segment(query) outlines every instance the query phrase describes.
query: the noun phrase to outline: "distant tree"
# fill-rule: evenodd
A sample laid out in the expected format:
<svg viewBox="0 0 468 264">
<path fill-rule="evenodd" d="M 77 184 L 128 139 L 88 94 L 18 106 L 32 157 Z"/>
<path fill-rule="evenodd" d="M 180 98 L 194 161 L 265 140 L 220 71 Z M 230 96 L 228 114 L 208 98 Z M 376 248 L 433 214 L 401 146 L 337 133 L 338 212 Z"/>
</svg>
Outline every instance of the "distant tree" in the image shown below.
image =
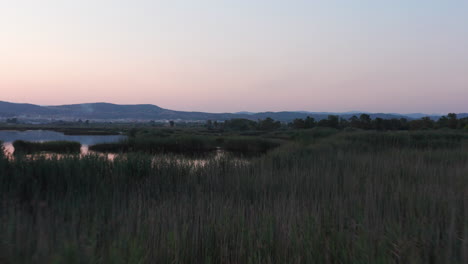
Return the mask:
<svg viewBox="0 0 468 264">
<path fill-rule="evenodd" d="M 235 119 L 226 120 L 224 123 L 224 128 L 228 130 L 244 131 L 251 130 L 255 130 L 257 127 L 257 123 L 254 121 L 246 119 L 237 118 Z"/>
<path fill-rule="evenodd" d="M 422 119 L 421 117 L 422 124 L 423 122 L 423 127 L 426 128 L 430 129 L 434 128 L 434 121 L 429 117 L 423 117 Z"/>
<path fill-rule="evenodd" d="M 317 125 L 322 127 L 326 127 L 339 128 L 339 116 L 335 115 L 329 115 L 327 119 L 323 119 L 319 121 Z"/>
<path fill-rule="evenodd" d="M 350 118 L 349 119 L 349 125 L 352 127 L 356 128 L 360 128 L 360 122 L 358 117 L 354 115 Z"/>
<path fill-rule="evenodd" d="M 365 114 L 361 114 L 359 118 L 360 126 L 360 128 L 365 129 L 367 130 L 372 128 L 372 123 L 371 125 L 372 120 L 370 116 L 371 115 Z"/>
<path fill-rule="evenodd" d="M 398 119 L 392 118 L 394 119 L 383 119 L 383 124 L 384 130 L 398 130 L 400 125 L 400 123 Z"/>
<path fill-rule="evenodd" d="M 410 130 L 418 130 L 425 129 L 424 126 L 424 122 L 420 119 L 418 120 L 413 120 L 409 121 L 409 126 Z"/>
<path fill-rule="evenodd" d="M 281 127 L 281 123 L 278 121 L 275 122 L 272 118 L 268 117 L 264 120 L 259 120 L 258 125 L 258 129 L 261 130 L 273 130 L 277 129 Z"/>
<path fill-rule="evenodd" d="M 408 130 L 409 128 L 408 122 L 407 119 L 403 118 L 399 119 L 394 118 L 390 119 L 383 119 L 383 126 L 385 130 Z M 374 122 L 375 124 L 375 119 Z"/>
<path fill-rule="evenodd" d="M 448 124 L 449 120 L 446 116 L 442 116 L 442 118 L 441 116 L 437 122 L 437 127 L 440 128 L 448 127 Z"/>
<path fill-rule="evenodd" d="M 10 118 L 12 119 L 7 119 L 6 122 L 12 124 L 17 124 L 18 123 L 18 119 L 16 118 Z"/>
<path fill-rule="evenodd" d="M 447 126 L 452 129 L 456 129 L 458 126 L 458 122 L 457 115 L 454 113 L 449 113 L 447 117 L 448 117 L 448 119 Z"/>
<path fill-rule="evenodd" d="M 212 120 L 206 120 L 206 128 L 211 129 L 213 128 L 213 124 Z"/>
<path fill-rule="evenodd" d="M 170 127 L 174 127 L 175 123 L 175 122 L 171 120 L 170 122 L 169 120 L 169 123 Z"/>
<path fill-rule="evenodd" d="M 378 117 L 374 120 L 373 124 L 375 125 L 373 125 L 376 130 L 386 130 L 385 124 L 384 123 L 384 119 Z"/>
<path fill-rule="evenodd" d="M 315 119 L 309 116 L 307 116 L 304 122 L 304 128 L 309 129 L 309 128 L 313 128 L 316 124 Z"/>
<path fill-rule="evenodd" d="M 407 130 L 409 129 L 408 120 L 405 118 L 400 118 L 398 124 L 399 128 L 397 129 L 402 130 Z"/>
<path fill-rule="evenodd" d="M 299 118 L 295 118 L 297 119 L 294 119 L 291 125 L 294 129 L 302 129 L 306 128 L 306 125 L 304 120 Z"/>
<path fill-rule="evenodd" d="M 468 117 L 464 118 L 459 119 L 459 127 L 464 129 L 468 129 Z"/>
<path fill-rule="evenodd" d="M 409 121 L 409 124 L 410 130 L 415 130 L 430 129 L 434 128 L 435 125 L 433 119 L 432 121 L 430 117 L 423 117 L 422 119 Z"/>
<path fill-rule="evenodd" d="M 344 118 L 340 118 L 339 121 L 339 127 L 341 128 L 345 128 L 350 126 L 350 122 Z"/>
<path fill-rule="evenodd" d="M 339 128 L 339 116 L 335 115 L 329 115 L 328 118 L 328 126 L 334 128 Z"/>
</svg>

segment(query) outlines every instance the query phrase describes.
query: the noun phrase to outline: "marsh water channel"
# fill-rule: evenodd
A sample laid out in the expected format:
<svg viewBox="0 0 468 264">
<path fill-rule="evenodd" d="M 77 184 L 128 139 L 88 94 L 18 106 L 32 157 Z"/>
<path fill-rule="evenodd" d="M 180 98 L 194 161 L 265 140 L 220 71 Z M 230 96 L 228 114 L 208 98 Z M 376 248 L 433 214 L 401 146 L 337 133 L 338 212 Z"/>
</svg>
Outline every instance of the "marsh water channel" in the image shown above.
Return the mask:
<svg viewBox="0 0 468 264">
<path fill-rule="evenodd" d="M 6 130 L 4 131 L 0 131 L 0 142 L 3 142 L 4 151 L 6 156 L 10 158 L 14 158 L 14 151 L 13 141 L 20 140 L 34 142 L 63 141 L 68 141 L 79 142 L 81 145 L 81 151 L 80 155 L 83 156 L 93 154 L 107 157 L 110 161 L 116 157 L 117 153 L 101 153 L 88 150 L 90 146 L 97 144 L 118 142 L 127 138 L 127 136 L 121 135 L 65 135 L 64 133 L 47 130 L 30 130 L 24 131 Z M 223 150 L 219 149 L 212 154 L 202 157 L 191 157 L 181 156 L 176 159 L 182 162 L 185 160 L 197 165 L 203 165 L 211 158 L 220 158 L 225 156 L 226 154 Z M 44 157 L 62 157 L 64 154 L 59 154 L 47 152 L 40 152 L 42 153 L 31 154 L 30 156 L 36 157 L 40 156 Z M 171 156 L 162 154 L 160 155 L 155 155 L 155 160 Z M 235 160 L 241 162 L 246 162 L 246 159 L 236 157 Z"/>
<path fill-rule="evenodd" d="M 95 144 L 106 143 L 111 143 L 120 141 L 126 139 L 126 136 L 122 135 L 66 135 L 63 133 L 53 131 L 45 130 L 31 130 L 23 131 L 7 130 L 5 131 L 0 131 L 0 140 L 3 144 L 5 153 L 7 156 L 11 156 L 14 152 L 13 141 L 20 140 L 34 142 L 62 141 L 69 141 L 78 142 L 82 145 L 81 150 L 81 155 L 85 155 L 89 154 L 88 147 Z"/>
</svg>

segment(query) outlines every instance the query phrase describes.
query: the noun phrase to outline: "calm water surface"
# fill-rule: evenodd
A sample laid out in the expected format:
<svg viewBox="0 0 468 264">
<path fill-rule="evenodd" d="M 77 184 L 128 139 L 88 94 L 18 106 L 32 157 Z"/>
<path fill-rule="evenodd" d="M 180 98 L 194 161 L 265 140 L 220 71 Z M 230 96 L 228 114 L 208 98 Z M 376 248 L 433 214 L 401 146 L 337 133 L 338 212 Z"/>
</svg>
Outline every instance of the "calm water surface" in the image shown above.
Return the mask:
<svg viewBox="0 0 468 264">
<path fill-rule="evenodd" d="M 113 143 L 127 138 L 126 136 L 118 135 L 65 135 L 59 132 L 43 130 L 31 130 L 29 131 L 0 131 L 0 139 L 3 143 L 5 153 L 8 157 L 13 158 L 14 148 L 12 143 L 17 140 L 20 140 L 36 142 L 59 141 L 74 141 L 82 144 L 81 151 L 81 155 L 94 154 L 107 157 L 110 160 L 114 160 L 116 153 L 101 153 L 89 151 L 89 146 L 101 143 Z M 175 158 L 180 162 L 189 162 L 194 165 L 199 166 L 203 166 L 211 159 L 222 159 L 226 154 L 223 150 L 219 149 L 206 157 L 193 158 L 182 156 Z M 62 157 L 61 154 L 42 153 L 34 154 L 36 157 L 37 155 L 49 157 Z M 167 158 L 168 156 L 164 154 L 154 155 L 154 162 L 158 162 L 159 160 Z M 243 163 L 248 163 L 248 159 L 240 158 L 233 158 L 233 160 Z"/>
<path fill-rule="evenodd" d="M 101 143 L 108 143 L 117 142 L 126 138 L 126 136 L 118 135 L 66 135 L 62 133 L 53 131 L 43 130 L 17 131 L 11 131 L 0 131 L 0 141 L 2 141 L 7 155 L 11 155 L 14 151 L 14 148 L 12 144 L 15 140 L 20 140 L 36 142 L 59 141 L 73 141 L 78 142 L 82 144 L 81 150 L 82 154 L 88 154 L 88 146 Z"/>
</svg>

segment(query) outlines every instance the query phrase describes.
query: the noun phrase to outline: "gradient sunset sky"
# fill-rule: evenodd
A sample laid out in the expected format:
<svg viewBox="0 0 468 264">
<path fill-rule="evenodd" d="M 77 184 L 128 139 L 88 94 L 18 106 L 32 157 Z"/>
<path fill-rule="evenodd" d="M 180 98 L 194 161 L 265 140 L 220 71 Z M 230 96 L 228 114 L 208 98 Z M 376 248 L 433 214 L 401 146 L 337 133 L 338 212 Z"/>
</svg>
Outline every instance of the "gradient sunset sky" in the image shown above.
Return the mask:
<svg viewBox="0 0 468 264">
<path fill-rule="evenodd" d="M 322 111 L 419 112 L 431 113 L 468 112 L 468 0 L 386 0 L 337 1 L 291 0 L 166 0 L 12 0 L 0 2 L 0 100 L 48 105 L 91 102 L 107 102 L 127 104 L 148 103 L 171 109 L 216 112 L 297 110 Z"/>
</svg>

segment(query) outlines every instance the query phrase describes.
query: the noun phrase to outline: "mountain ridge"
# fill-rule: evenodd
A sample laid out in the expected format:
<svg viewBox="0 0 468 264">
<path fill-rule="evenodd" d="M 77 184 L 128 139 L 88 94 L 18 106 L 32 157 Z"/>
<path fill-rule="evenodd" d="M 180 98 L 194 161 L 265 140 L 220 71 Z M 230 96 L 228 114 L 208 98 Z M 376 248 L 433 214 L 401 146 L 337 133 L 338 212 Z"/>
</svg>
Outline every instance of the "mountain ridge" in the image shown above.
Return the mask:
<svg viewBox="0 0 468 264">
<path fill-rule="evenodd" d="M 273 111 L 261 112 L 214 113 L 191 111 L 180 111 L 167 109 L 151 104 L 116 104 L 103 102 L 47 106 L 23 103 L 16 103 L 0 101 L 0 118 L 10 118 L 14 117 L 32 119 L 51 119 L 76 120 L 80 119 L 95 120 L 129 120 L 134 121 L 167 120 L 195 121 L 210 120 L 225 120 L 235 118 L 242 118 L 254 120 L 263 119 L 270 117 L 276 120 L 283 121 L 291 121 L 297 118 L 306 118 L 308 115 L 318 120 L 324 119 L 333 114 L 348 119 L 354 115 L 358 116 L 363 113 L 368 114 L 373 118 L 379 117 L 385 119 L 397 118 L 418 119 L 425 116 L 429 116 L 433 119 L 437 119 L 441 117 L 440 115 L 427 115 L 420 113 L 407 114 L 387 113 L 371 113 L 363 111 L 335 112 L 284 111 L 272 112 Z M 468 113 L 460 113 L 459 118 L 468 117 Z"/>
</svg>

